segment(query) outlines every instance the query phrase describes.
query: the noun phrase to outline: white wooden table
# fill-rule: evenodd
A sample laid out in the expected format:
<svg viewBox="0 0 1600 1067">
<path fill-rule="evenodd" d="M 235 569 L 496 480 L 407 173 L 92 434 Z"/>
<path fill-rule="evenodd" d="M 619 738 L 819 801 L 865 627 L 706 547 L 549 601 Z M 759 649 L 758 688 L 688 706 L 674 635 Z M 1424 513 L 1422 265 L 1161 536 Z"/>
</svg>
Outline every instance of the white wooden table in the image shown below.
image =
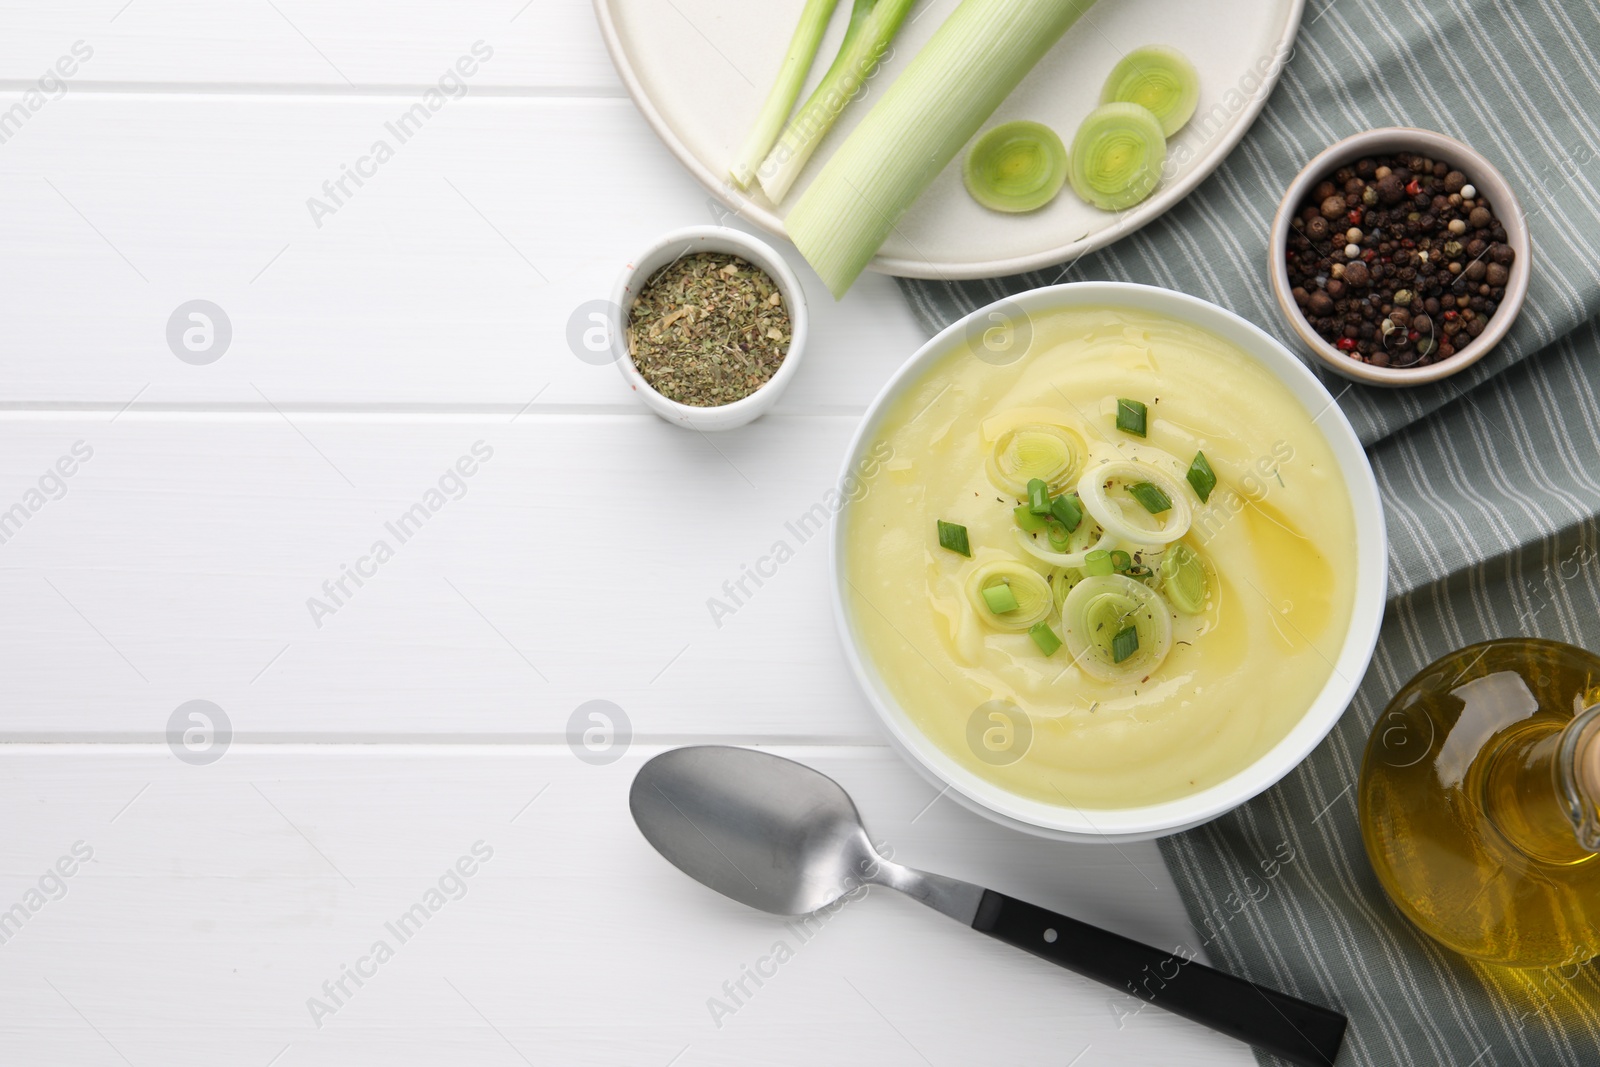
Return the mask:
<svg viewBox="0 0 1600 1067">
<path fill-rule="evenodd" d="M 705 606 L 829 487 L 849 432 L 878 386 L 922 339 L 888 278 L 868 277 L 837 306 L 803 268 L 816 319 L 811 354 L 777 413 L 714 442 L 667 426 L 633 403 L 613 368 L 580 361 L 564 339 L 573 311 L 606 293 L 619 265 L 660 231 L 720 215 L 658 145 L 619 88 L 584 0 L 316 3 L 309 0 L 10 0 L 0 5 L 0 106 L 0 158 L 0 600 L 2 857 L 0 861 L 0 1062 L 8 1064 L 380 1064 L 1250 1064 L 1242 1047 L 996 944 L 881 891 L 842 910 L 811 938 L 690 884 L 649 849 L 628 820 L 625 790 L 639 762 L 666 746 L 703 741 L 771 745 L 837 775 L 898 859 L 976 880 L 1165 946 L 1194 941 L 1156 849 L 1052 845 L 997 828 L 941 798 L 887 750 L 838 652 L 825 598 L 825 548 L 811 542 L 719 628 Z M 612 701 L 632 724 L 601 764 L 580 760 L 568 742 L 570 718 L 588 700 Z M 175 709 L 197 699 L 223 709 L 233 736 L 188 748 L 166 740 Z M 482 41 L 466 93 L 419 117 L 403 143 L 388 129 Z M 195 299 L 220 307 L 232 336 L 196 334 L 169 346 L 168 319 Z M 388 528 L 417 503 L 438 503 L 403 541 Z M 418 903 L 427 923 L 390 929 Z M 781 940 L 794 958 L 762 964 Z M 393 557 L 364 563 L 380 540 Z"/>
</svg>

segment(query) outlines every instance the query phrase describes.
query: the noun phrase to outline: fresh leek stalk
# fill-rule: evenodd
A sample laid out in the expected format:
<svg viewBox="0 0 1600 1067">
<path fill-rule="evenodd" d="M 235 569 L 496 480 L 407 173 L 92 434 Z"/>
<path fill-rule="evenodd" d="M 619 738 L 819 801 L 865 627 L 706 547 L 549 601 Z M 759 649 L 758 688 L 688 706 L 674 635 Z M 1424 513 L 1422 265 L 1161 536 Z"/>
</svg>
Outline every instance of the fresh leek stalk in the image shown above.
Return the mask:
<svg viewBox="0 0 1600 1067">
<path fill-rule="evenodd" d="M 1010 632 L 1022 632 L 1048 617 L 1055 603 L 1050 585 L 1043 575 L 1022 563 L 1010 560 L 1003 560 L 982 565 L 973 571 L 966 583 L 968 597 L 979 617 L 993 629 Z M 995 603 L 1016 604 L 1008 610 L 998 611 L 993 608 Z M 1007 591 L 1010 596 L 1003 599 L 996 594 Z"/>
<path fill-rule="evenodd" d="M 760 165 L 758 175 L 763 191 L 775 205 L 782 202 L 842 110 L 863 89 L 916 0 L 854 0 L 850 21 L 838 55 L 814 91 L 786 127 Z"/>
<path fill-rule="evenodd" d="M 1093 677 L 1108 682 L 1137 682 L 1152 673 L 1166 657 L 1172 648 L 1172 622 L 1169 608 L 1161 596 L 1143 584 L 1120 574 L 1084 578 L 1069 591 L 1061 607 L 1063 636 L 1076 664 Z M 1137 639 L 1126 643 L 1132 647 L 1119 647 L 1117 637 L 1132 628 Z"/>
<path fill-rule="evenodd" d="M 963 0 L 830 158 L 784 220 L 789 236 L 836 298 L 849 289 L 901 217 L 1034 66 L 1091 5 L 1094 0 Z"/>
<path fill-rule="evenodd" d="M 730 170 L 730 177 L 742 189 L 748 188 L 756 175 L 756 171 L 775 143 L 805 82 L 838 0 L 807 0 L 779 73 L 758 117 Z"/>
</svg>

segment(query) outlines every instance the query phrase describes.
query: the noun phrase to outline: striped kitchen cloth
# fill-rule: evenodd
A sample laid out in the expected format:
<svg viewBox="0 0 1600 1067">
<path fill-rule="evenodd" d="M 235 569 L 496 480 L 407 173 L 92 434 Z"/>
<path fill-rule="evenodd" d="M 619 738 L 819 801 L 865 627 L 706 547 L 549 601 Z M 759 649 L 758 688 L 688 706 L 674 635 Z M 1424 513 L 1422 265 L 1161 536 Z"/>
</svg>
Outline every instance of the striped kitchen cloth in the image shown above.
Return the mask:
<svg viewBox="0 0 1600 1067">
<path fill-rule="evenodd" d="M 1295 346 L 1277 317 L 1265 276 L 1267 233 L 1279 193 L 1312 155 L 1348 134 L 1376 126 L 1415 125 L 1453 134 L 1489 156 L 1517 189 L 1532 229 L 1533 273 L 1527 304 L 1507 339 L 1475 367 L 1435 385 L 1388 392 L 1326 379 L 1370 453 L 1388 512 L 1391 599 L 1373 665 L 1341 724 L 1303 765 L 1262 797 L 1202 828 L 1166 839 L 1161 847 L 1197 930 L 1214 930 L 1207 949 L 1218 965 L 1346 1012 L 1353 1021 L 1340 1064 L 1562 1067 L 1600 1064 L 1600 966 L 1549 976 L 1474 965 L 1439 948 L 1409 925 L 1386 899 L 1367 862 L 1356 820 L 1354 784 L 1368 732 L 1391 694 L 1432 659 L 1476 640 L 1524 633 L 1600 648 L 1600 163 L 1600 3 L 1555 0 L 1311 0 L 1293 55 L 1262 114 L 1228 160 L 1182 204 L 1115 245 L 1067 265 L 1008 278 L 963 282 L 901 280 L 913 310 L 930 332 L 1002 296 L 1058 281 L 1110 279 L 1149 283 L 1196 294 L 1235 311 Z M 1205 922 L 1266 861 L 1291 853 L 1269 893 L 1217 925 Z"/>
</svg>

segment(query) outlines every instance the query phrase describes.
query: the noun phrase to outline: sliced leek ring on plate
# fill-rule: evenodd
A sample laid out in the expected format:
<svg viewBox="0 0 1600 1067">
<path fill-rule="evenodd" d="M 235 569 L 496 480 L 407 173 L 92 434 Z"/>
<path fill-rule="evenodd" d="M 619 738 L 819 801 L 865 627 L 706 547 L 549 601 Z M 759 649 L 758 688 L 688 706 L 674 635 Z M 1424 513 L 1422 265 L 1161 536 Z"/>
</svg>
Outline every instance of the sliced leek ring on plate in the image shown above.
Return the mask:
<svg viewBox="0 0 1600 1067">
<path fill-rule="evenodd" d="M 1176 541 L 1189 530 L 1192 520 L 1192 510 L 1185 487 L 1154 464 L 1138 459 L 1122 459 L 1099 464 L 1085 471 L 1078 482 L 1078 495 L 1085 509 L 1114 541 L 1143 545 L 1164 545 Z"/>
<path fill-rule="evenodd" d="M 1088 450 L 1083 438 L 1075 431 L 1059 425 L 1029 423 L 1004 432 L 996 440 L 986 463 L 987 476 L 995 486 L 1021 500 L 1028 499 L 1027 485 L 1031 479 L 1043 480 L 1053 496 L 1078 481 L 1087 459 Z"/>
<path fill-rule="evenodd" d="M 1166 157 L 1166 141 L 1161 122 L 1147 109 L 1137 104 L 1115 102 L 1102 105 L 1089 113 L 1080 126 L 1069 150 L 1068 178 L 1074 190 L 1083 200 L 1105 211 L 1119 211 L 1137 204 L 1152 193 L 1159 182 Z"/>
<path fill-rule="evenodd" d="M 1087 576 L 1073 587 L 1062 605 L 1062 635 L 1076 664 L 1093 677 L 1106 682 L 1137 682 L 1148 676 L 1162 664 L 1172 647 L 1172 622 L 1169 607 L 1160 595 L 1141 582 L 1121 575 Z"/>
<path fill-rule="evenodd" d="M 994 127 L 980 137 L 967 154 L 963 168 L 963 181 L 970 195 L 979 203 L 992 210 L 1009 213 L 1026 213 L 1044 206 L 1056 197 L 1066 180 L 1067 152 L 1058 134 L 1040 123 L 1018 120 Z"/>
<path fill-rule="evenodd" d="M 973 569 L 966 583 L 967 596 L 977 616 L 992 628 L 1007 632 L 1023 632 L 1049 616 L 1055 605 L 1053 593 L 1045 577 L 1024 563 L 1012 560 L 1002 560 L 981 565 Z"/>
<path fill-rule="evenodd" d="M 1140 105 L 1152 113 L 1161 125 L 1164 135 L 1170 137 L 1186 124 L 1195 111 L 1199 96 L 1199 76 L 1194 66 L 1184 54 L 1173 48 L 1156 45 L 1137 49 L 1129 53 L 1113 68 L 1102 90 L 1100 104 L 1122 102 Z"/>
</svg>

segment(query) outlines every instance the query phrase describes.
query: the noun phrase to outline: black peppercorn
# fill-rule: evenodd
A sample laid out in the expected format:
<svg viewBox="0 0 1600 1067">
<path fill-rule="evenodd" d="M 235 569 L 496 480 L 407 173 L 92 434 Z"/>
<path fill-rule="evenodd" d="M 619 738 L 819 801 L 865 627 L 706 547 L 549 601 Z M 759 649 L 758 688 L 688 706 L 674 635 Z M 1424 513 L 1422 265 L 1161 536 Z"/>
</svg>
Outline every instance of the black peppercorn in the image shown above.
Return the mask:
<svg viewBox="0 0 1600 1067">
<path fill-rule="evenodd" d="M 1463 199 L 1469 176 L 1443 161 L 1415 154 L 1365 158 L 1327 175 L 1298 206 L 1284 252 L 1293 299 L 1315 331 L 1353 357 L 1376 365 L 1423 366 L 1452 355 L 1480 331 L 1503 295 L 1513 254 L 1486 198 Z M 1358 256 L 1344 256 L 1346 244 L 1358 246 Z M 1442 326 L 1448 320 L 1452 339 L 1446 339 Z M 1352 240 L 1347 227 L 1360 231 Z"/>
</svg>

